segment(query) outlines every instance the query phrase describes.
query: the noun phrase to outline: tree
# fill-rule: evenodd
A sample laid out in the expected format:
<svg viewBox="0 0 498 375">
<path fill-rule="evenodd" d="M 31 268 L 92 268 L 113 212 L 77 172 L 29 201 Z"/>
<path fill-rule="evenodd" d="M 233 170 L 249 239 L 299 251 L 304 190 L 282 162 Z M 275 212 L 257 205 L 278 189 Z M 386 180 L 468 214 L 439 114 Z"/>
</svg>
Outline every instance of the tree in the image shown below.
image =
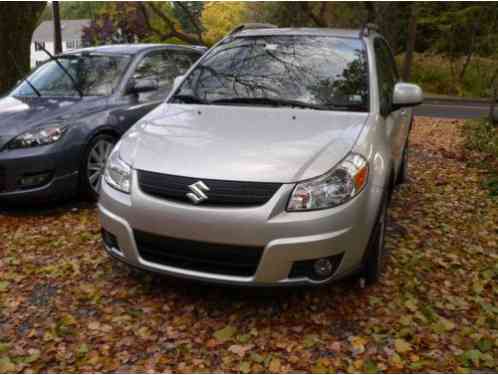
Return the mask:
<svg viewBox="0 0 498 375">
<path fill-rule="evenodd" d="M 92 21 L 90 26 L 83 31 L 83 40 L 86 45 L 93 45 L 115 43 L 150 42 L 181 42 L 191 44 L 204 44 L 203 35 L 203 29 L 197 13 L 196 7 L 178 2 L 109 2 L 101 9 Z M 189 24 L 188 30 L 193 30 L 192 32 L 182 29 L 182 23 Z M 175 14 L 181 13 L 183 21 L 181 22 L 176 18 Z"/>
<path fill-rule="evenodd" d="M 135 2 L 117 2 L 110 3 L 101 10 L 94 20 L 92 20 L 89 26 L 83 28 L 82 33 L 82 40 L 84 45 L 91 46 L 103 44 L 124 43 L 131 43 L 139 41 L 144 41 L 149 37 L 151 32 L 146 26 L 145 18 L 139 5 Z"/>
<path fill-rule="evenodd" d="M 32 35 L 38 24 L 39 19 L 46 5 L 46 2 L 0 2 L 0 62 L 0 94 L 4 93 L 9 89 L 30 70 L 30 48 Z"/>
<path fill-rule="evenodd" d="M 409 81 L 411 77 L 411 71 L 413 59 L 413 55 L 415 47 L 417 26 L 417 6 L 415 2 L 410 5 L 410 16 L 408 30 L 408 36 L 406 44 L 406 49 L 404 62 L 403 67 L 403 72 L 402 76 L 405 81 Z"/>
<path fill-rule="evenodd" d="M 204 7 L 201 18 L 202 24 L 205 30 L 204 34 L 204 38 L 207 44 L 213 44 L 217 41 L 222 38 L 231 30 L 235 27 L 247 21 L 247 13 L 248 11 L 247 4 L 243 2 L 207 2 Z"/>
</svg>

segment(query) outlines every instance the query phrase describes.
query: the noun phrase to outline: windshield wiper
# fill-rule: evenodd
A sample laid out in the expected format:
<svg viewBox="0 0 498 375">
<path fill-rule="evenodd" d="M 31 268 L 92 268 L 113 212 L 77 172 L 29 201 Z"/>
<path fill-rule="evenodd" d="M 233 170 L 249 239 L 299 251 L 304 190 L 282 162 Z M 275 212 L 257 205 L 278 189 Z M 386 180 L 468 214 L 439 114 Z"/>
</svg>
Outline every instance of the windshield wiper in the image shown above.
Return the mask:
<svg viewBox="0 0 498 375">
<path fill-rule="evenodd" d="M 324 106 L 293 100 L 277 98 L 260 97 L 252 98 L 235 97 L 231 98 L 223 98 L 214 100 L 209 102 L 211 104 L 248 104 L 281 106 L 290 107 L 296 107 L 309 109 L 322 110 L 327 110 L 328 108 Z"/>
<path fill-rule="evenodd" d="M 177 94 L 172 97 L 172 100 L 179 100 L 185 103 L 194 104 L 210 104 L 197 96 L 193 95 L 181 94 Z"/>
<path fill-rule="evenodd" d="M 28 84 L 33 91 L 38 97 L 42 97 L 42 96 L 39 90 L 37 90 L 35 86 L 31 83 L 27 77 L 23 78 L 23 80 Z M 20 77 L 24 77 L 25 75 L 26 74 L 22 73 L 17 64 L 13 55 L 11 51 L 9 49 L 9 54 L 15 67 Z"/>
<path fill-rule="evenodd" d="M 80 97 L 84 96 L 75 79 L 60 62 L 58 58 L 50 53 L 42 44 L 39 44 L 39 47 L 49 56 L 51 60 L 55 61 L 56 63 L 59 67 L 70 79 L 72 83 L 73 87 L 78 93 Z"/>
</svg>

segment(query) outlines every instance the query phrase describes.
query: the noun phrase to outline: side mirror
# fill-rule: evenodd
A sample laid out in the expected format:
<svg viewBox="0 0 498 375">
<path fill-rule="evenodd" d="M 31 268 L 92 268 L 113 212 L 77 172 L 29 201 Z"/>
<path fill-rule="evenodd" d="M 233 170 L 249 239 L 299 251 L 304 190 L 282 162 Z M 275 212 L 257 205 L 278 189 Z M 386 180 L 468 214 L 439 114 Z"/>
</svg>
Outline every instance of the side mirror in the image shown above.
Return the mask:
<svg viewBox="0 0 498 375">
<path fill-rule="evenodd" d="M 127 89 L 127 93 L 141 93 L 155 91 L 159 89 L 158 79 L 154 78 L 141 78 L 139 79 L 133 79 L 130 83 Z"/>
<path fill-rule="evenodd" d="M 185 77 L 185 75 L 182 75 L 175 77 L 173 85 L 172 90 L 175 90 L 181 83 Z"/>
<path fill-rule="evenodd" d="M 421 88 L 417 84 L 403 83 L 397 83 L 394 88 L 393 97 L 393 102 L 392 102 L 394 110 L 404 107 L 409 107 L 418 105 L 422 103 L 424 99 L 423 93 Z"/>
</svg>

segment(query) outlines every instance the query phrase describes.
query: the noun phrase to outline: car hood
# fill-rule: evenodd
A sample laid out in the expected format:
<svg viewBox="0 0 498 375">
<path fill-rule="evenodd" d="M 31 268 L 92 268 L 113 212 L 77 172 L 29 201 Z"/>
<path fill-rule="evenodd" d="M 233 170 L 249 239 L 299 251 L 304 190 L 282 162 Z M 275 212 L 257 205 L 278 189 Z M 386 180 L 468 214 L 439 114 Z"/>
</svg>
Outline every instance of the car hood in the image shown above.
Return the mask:
<svg viewBox="0 0 498 375">
<path fill-rule="evenodd" d="M 361 113 L 299 109 L 240 106 L 212 106 L 172 104 L 163 104 L 147 116 L 131 130 L 123 141 L 120 153 L 131 162 L 135 169 L 199 178 L 244 181 L 289 183 L 315 177 L 326 172 L 343 159 L 353 146 L 368 117 L 368 113 Z"/>
<path fill-rule="evenodd" d="M 0 99 L 0 136 L 3 139 L 18 135 L 35 127 L 41 125 L 64 121 L 69 119 L 74 120 L 77 116 L 92 112 L 102 105 L 106 102 L 106 98 L 86 97 L 80 98 L 38 97 L 15 97 L 9 96 Z"/>
</svg>

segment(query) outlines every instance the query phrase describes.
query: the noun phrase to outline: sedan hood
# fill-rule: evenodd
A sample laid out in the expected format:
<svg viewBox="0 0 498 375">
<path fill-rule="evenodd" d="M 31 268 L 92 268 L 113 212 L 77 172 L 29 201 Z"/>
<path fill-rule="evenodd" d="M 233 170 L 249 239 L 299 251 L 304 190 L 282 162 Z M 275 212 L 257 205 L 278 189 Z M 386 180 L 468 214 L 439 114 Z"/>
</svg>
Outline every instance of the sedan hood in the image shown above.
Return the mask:
<svg viewBox="0 0 498 375">
<path fill-rule="evenodd" d="M 40 97 L 15 97 L 9 96 L 0 99 L 0 148 L 2 145 L 2 140 L 11 138 L 40 125 L 43 125 L 70 119 L 73 120 L 80 115 L 87 114 L 97 109 L 99 105 L 105 103 L 106 99 L 91 97 L 78 98 Z"/>
<path fill-rule="evenodd" d="M 163 104 L 143 119 L 128 135 L 122 143 L 121 153 L 126 160 L 129 156 L 135 169 L 144 170 L 167 174 L 199 178 L 244 181 L 289 183 L 311 178 L 325 173 L 344 158 L 353 146 L 368 117 L 368 113 L 361 113 L 280 108 L 233 106 L 203 106 L 175 104 Z"/>
</svg>

